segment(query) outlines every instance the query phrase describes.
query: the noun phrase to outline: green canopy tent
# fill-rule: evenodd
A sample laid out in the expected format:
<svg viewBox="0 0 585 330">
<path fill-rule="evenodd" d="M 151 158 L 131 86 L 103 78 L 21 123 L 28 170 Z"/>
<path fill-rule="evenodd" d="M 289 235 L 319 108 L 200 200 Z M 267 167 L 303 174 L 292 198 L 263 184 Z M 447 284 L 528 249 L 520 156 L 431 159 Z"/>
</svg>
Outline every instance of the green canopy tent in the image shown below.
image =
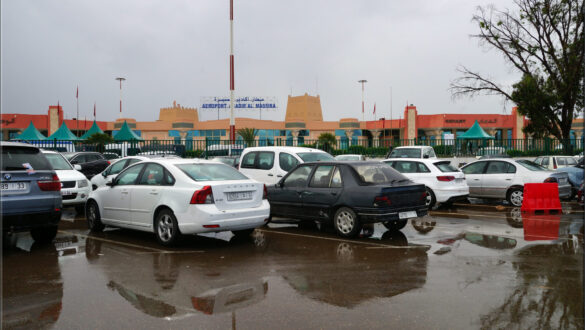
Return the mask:
<svg viewBox="0 0 585 330">
<path fill-rule="evenodd" d="M 122 126 L 118 132 L 114 137 L 115 142 L 116 141 L 128 141 L 135 140 L 139 141 L 144 140 L 140 137 L 130 129 L 126 121 L 125 120 Z"/>
<path fill-rule="evenodd" d="M 485 147 L 489 145 L 488 140 L 493 140 L 496 138 L 488 134 L 482 129 L 477 120 L 476 120 L 474 124 L 464 133 L 458 136 L 457 137 L 458 146 L 458 150 L 462 150 L 462 140 L 466 140 L 467 142 L 465 145 L 466 152 L 474 154 L 477 152 L 479 146 L 481 145 Z M 480 148 L 480 152 L 487 148 Z"/>
<path fill-rule="evenodd" d="M 101 134 L 105 134 L 104 133 L 99 127 L 97 124 L 98 123 L 94 120 L 93 124 L 87 132 L 80 137 L 80 139 L 85 140 L 86 140 L 92 135 L 97 133 Z"/>
<path fill-rule="evenodd" d="M 44 135 L 37 130 L 32 121 L 31 121 L 29 125 L 21 134 L 11 140 L 45 140 L 46 138 Z"/>
<path fill-rule="evenodd" d="M 470 129 L 469 129 L 464 133 L 456 137 L 459 139 L 480 140 L 492 139 L 496 138 L 488 134 L 482 129 L 477 120 L 475 122 Z"/>
<path fill-rule="evenodd" d="M 79 140 L 79 138 L 77 137 L 70 131 L 65 122 L 63 122 L 59 129 L 52 134 L 46 139 L 53 140 Z"/>
</svg>

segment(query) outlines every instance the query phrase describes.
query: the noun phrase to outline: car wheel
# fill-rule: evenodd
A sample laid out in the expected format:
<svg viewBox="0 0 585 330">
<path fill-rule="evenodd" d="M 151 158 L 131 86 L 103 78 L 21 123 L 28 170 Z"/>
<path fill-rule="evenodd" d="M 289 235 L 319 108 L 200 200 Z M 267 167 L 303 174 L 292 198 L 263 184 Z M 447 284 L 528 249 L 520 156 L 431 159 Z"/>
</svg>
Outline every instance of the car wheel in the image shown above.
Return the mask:
<svg viewBox="0 0 585 330">
<path fill-rule="evenodd" d="M 95 201 L 92 200 L 87 203 L 86 212 L 86 216 L 88 224 L 89 229 L 93 232 L 101 232 L 104 228 L 105 227 L 101 221 L 101 218 L 98 205 Z"/>
<path fill-rule="evenodd" d="M 523 189 L 521 188 L 512 188 L 508 193 L 508 197 L 507 199 L 509 203 L 516 207 L 520 207 L 522 206 L 523 196 Z"/>
<path fill-rule="evenodd" d="M 433 208 L 433 207 L 436 203 L 436 198 L 432 190 L 427 187 L 426 190 L 426 198 L 425 203 L 429 210 Z"/>
<path fill-rule="evenodd" d="M 404 220 L 393 220 L 385 222 L 383 224 L 388 230 L 392 231 L 396 231 L 400 230 L 404 228 L 408 222 L 408 220 L 406 219 Z"/>
<path fill-rule="evenodd" d="M 254 228 L 250 229 L 240 230 L 232 231 L 232 233 L 236 236 L 241 237 L 245 237 L 249 236 L 254 232 Z"/>
<path fill-rule="evenodd" d="M 58 227 L 56 226 L 49 226 L 51 227 L 36 228 L 31 230 L 30 233 L 35 242 L 40 243 L 48 243 L 52 242 L 55 237 L 57 233 Z"/>
<path fill-rule="evenodd" d="M 85 213 L 85 204 L 79 204 L 81 205 L 76 205 L 75 208 L 77 215 L 84 215 Z"/>
<path fill-rule="evenodd" d="M 166 209 L 159 212 L 156 217 L 155 226 L 155 232 L 158 240 L 162 245 L 169 246 L 176 244 L 180 237 L 180 234 L 176 218 L 171 210 Z"/>
<path fill-rule="evenodd" d="M 361 230 L 361 225 L 354 211 L 347 207 L 341 207 L 336 211 L 334 218 L 334 226 L 336 231 L 340 236 L 345 237 L 355 237 Z"/>
</svg>

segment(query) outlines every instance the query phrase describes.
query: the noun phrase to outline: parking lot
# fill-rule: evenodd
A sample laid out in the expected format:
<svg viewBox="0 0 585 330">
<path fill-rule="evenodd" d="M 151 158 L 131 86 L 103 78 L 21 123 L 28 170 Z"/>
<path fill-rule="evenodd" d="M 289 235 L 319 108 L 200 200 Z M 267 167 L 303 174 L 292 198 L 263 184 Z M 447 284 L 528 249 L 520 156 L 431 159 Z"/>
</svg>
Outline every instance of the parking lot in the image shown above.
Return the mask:
<svg viewBox="0 0 585 330">
<path fill-rule="evenodd" d="M 364 229 L 356 240 L 340 238 L 331 228 L 297 223 L 289 219 L 275 219 L 267 226 L 259 228 L 249 237 L 235 237 L 230 232 L 187 237 L 175 248 L 162 248 L 152 234 L 110 228 L 99 234 L 89 233 L 85 218 L 76 214 L 74 209 L 65 209 L 54 244 L 38 245 L 25 233 L 13 236 L 3 249 L 3 328 L 241 328 L 409 328 L 413 329 L 508 328 L 583 328 L 583 210 L 576 204 L 563 204 L 563 215 L 528 215 L 506 205 L 488 205 L 480 202 L 436 209 L 424 218 L 412 220 L 400 232 L 391 232 L 379 224 Z"/>
</svg>

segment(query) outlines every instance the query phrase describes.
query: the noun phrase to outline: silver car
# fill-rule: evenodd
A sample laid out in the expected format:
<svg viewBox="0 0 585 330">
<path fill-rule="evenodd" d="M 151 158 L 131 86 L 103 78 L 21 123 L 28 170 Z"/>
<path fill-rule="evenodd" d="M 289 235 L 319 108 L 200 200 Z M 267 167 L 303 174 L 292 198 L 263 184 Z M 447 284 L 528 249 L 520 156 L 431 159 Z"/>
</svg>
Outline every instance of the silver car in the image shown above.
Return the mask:
<svg viewBox="0 0 585 330">
<path fill-rule="evenodd" d="M 525 160 L 503 159 L 492 159 L 480 160 L 466 165 L 461 169 L 466 176 L 466 180 L 469 187 L 469 197 L 492 199 L 504 199 L 514 206 L 518 207 L 522 205 L 523 195 L 523 187 L 525 183 L 534 183 L 553 182 L 558 184 L 559 197 L 565 199 L 571 197 L 571 187 L 566 173 L 552 172 L 532 162 Z"/>
</svg>

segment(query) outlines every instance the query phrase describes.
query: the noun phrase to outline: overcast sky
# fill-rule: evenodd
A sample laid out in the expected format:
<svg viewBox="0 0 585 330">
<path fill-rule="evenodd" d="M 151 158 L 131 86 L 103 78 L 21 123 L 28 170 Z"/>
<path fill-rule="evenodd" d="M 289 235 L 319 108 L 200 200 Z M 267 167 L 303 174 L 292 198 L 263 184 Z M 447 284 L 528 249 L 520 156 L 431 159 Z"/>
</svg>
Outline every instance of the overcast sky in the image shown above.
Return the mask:
<svg viewBox="0 0 585 330">
<path fill-rule="evenodd" d="M 520 76 L 509 69 L 499 53 L 482 48 L 470 35 L 479 31 L 471 19 L 478 6 L 492 4 L 499 8 L 514 8 L 511 0 L 384 0 L 380 1 L 310 0 L 281 1 L 275 0 L 234 0 L 235 96 L 261 96 L 276 97 L 279 108 L 271 113 L 263 111 L 262 119 L 284 120 L 287 95 L 320 94 L 325 121 L 348 117 L 361 118 L 361 88 L 358 80 L 365 79 L 366 119 L 373 119 L 372 110 L 376 102 L 377 118 L 390 116 L 392 88 L 393 119 L 401 115 L 407 102 L 416 105 L 420 114 L 455 113 L 510 113 L 511 105 L 494 96 L 452 100 L 448 84 L 457 76 L 456 67 L 461 64 L 489 75 L 497 81 L 509 85 Z M 170 107 L 173 101 L 187 107 L 200 107 L 202 96 L 229 96 L 229 0 L 181 0 L 165 1 L 143 0 L 99 0 L 2 0 L 1 6 L 1 104 L 3 113 L 45 114 L 49 105 L 62 104 L 67 118 L 75 117 L 76 107 L 75 91 L 78 84 L 80 118 L 92 118 L 94 101 L 97 105 L 98 120 L 116 120 L 119 109 L 119 84 L 114 78 L 120 76 L 127 78 L 123 85 L 124 116 L 143 121 L 156 121 L 160 107 Z M 215 119 L 217 112 L 199 110 L 200 119 Z M 257 111 L 236 115 L 258 118 Z"/>
</svg>

